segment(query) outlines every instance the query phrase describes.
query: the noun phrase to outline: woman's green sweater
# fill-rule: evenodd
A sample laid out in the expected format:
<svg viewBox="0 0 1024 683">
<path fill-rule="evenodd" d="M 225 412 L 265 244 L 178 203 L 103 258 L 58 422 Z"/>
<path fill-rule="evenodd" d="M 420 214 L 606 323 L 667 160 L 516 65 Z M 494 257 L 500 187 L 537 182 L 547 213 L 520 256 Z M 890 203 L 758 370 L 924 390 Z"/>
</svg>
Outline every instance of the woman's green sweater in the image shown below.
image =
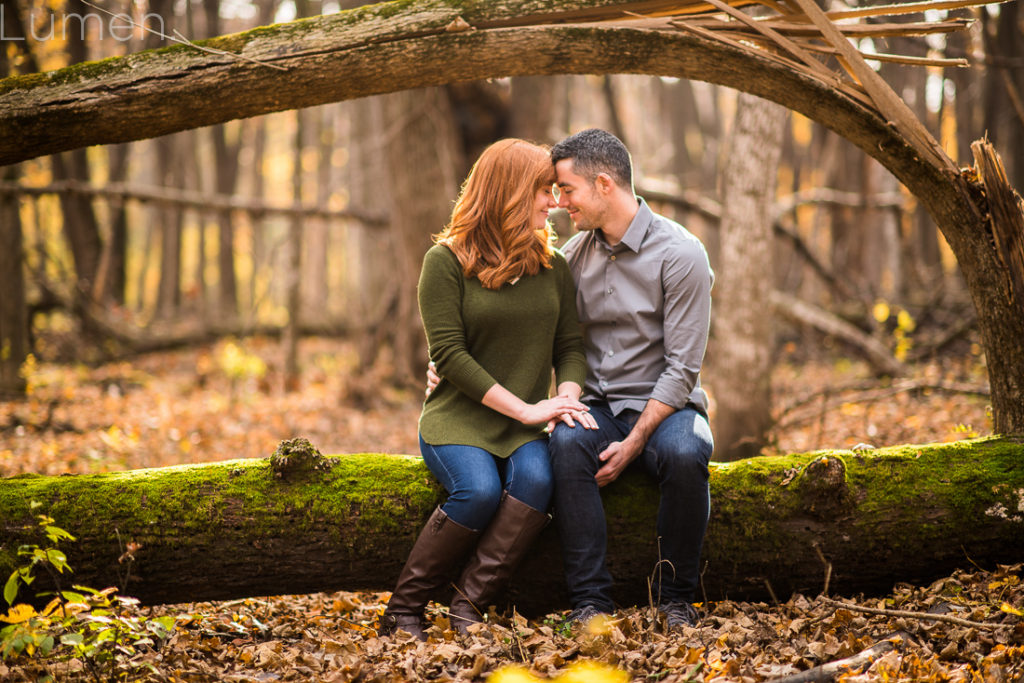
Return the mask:
<svg viewBox="0 0 1024 683">
<path fill-rule="evenodd" d="M 431 357 L 442 380 L 425 401 L 418 428 L 424 441 L 432 445 L 460 444 L 479 447 L 499 457 L 506 457 L 527 442 L 544 437 L 543 425 L 526 426 L 480 403 L 487 391 L 497 382 L 529 404 L 548 398 L 553 366 L 557 384 L 570 380 L 583 386 L 587 371 L 571 273 L 562 255 L 556 251 L 549 268 L 492 291 L 483 287 L 477 278 L 466 278 L 454 253 L 444 245 L 435 245 L 425 255 L 418 287 L 419 306 Z"/>
</svg>

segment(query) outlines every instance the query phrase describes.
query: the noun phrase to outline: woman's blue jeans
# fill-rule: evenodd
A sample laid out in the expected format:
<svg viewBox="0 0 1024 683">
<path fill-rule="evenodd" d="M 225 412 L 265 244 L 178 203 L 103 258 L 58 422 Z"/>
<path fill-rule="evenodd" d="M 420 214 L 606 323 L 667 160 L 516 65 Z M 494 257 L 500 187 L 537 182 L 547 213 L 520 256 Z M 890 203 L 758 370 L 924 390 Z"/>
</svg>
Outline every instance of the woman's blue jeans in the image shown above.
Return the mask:
<svg viewBox="0 0 1024 683">
<path fill-rule="evenodd" d="M 629 433 L 639 416 L 639 412 L 627 410 L 615 416 L 606 402 L 589 402 L 598 431 L 558 424 L 550 437 L 550 448 L 556 482 L 553 515 L 559 533 L 570 600 L 574 608 L 590 605 L 607 613 L 614 610 L 611 594 L 612 578 L 606 566 L 607 524 L 600 491 L 594 476 L 602 463 L 597 457 L 611 442 L 620 441 Z M 707 420 L 701 412 L 689 406 L 664 419 L 651 437 L 642 453 L 627 468 L 642 467 L 658 481 L 660 496 L 656 533 L 660 541 L 661 558 L 670 564 L 661 566 L 660 579 L 652 586 L 654 599 L 664 604 L 684 600 L 692 603 L 699 576 L 699 559 L 710 510 L 708 465 L 713 449 L 713 438 Z"/>
<path fill-rule="evenodd" d="M 498 507 L 503 491 L 507 490 L 509 495 L 536 510 L 546 512 L 552 496 L 553 482 L 547 439 L 541 439 L 529 442 L 520 447 L 507 458 L 499 458 L 480 448 L 466 445 L 432 445 L 425 443 L 421 436 L 420 449 L 426 464 L 450 495 L 441 508 L 452 520 L 465 527 L 479 531 L 487 527 Z"/>
</svg>

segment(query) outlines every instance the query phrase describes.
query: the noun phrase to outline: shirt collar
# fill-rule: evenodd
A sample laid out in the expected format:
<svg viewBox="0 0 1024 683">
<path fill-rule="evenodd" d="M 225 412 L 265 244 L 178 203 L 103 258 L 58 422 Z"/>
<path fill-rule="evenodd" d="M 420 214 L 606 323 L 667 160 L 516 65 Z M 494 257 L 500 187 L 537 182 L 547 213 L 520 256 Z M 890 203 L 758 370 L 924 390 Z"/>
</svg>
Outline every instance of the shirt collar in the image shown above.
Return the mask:
<svg viewBox="0 0 1024 683">
<path fill-rule="evenodd" d="M 650 227 L 654 219 L 654 215 L 644 199 L 638 196 L 639 207 L 620 243 L 635 252 L 639 251 L 642 244 L 648 233 Z"/>
</svg>

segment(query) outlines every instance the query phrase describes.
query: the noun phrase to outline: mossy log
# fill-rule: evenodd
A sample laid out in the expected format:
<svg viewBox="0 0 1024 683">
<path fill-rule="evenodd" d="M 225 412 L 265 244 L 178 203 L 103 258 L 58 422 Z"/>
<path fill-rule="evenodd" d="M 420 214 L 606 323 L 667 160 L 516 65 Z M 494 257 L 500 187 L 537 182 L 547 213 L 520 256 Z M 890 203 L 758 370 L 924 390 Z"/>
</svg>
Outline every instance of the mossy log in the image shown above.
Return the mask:
<svg viewBox="0 0 1024 683">
<path fill-rule="evenodd" d="M 78 538 L 63 545 L 75 574 L 63 580 L 98 587 L 114 585 L 150 604 L 318 591 L 390 589 L 419 530 L 444 493 L 418 457 L 374 454 L 327 456 L 280 453 L 273 457 L 102 474 L 49 477 L 26 475 L 0 480 L 0 576 L 5 578 L 17 563 L 17 547 L 32 540 L 33 515 L 43 511 Z M 784 599 L 793 592 L 817 594 L 827 586 L 833 594 L 882 593 L 899 581 L 928 582 L 962 566 L 1024 561 L 1024 438 L 991 438 L 946 444 L 752 458 L 711 468 L 712 516 L 705 546 L 702 584 L 705 598 Z M 658 496 L 654 484 L 641 472 L 629 472 L 605 491 L 610 539 L 609 559 L 620 604 L 646 604 L 648 578 L 658 561 L 654 525 Z M 521 571 L 509 596 L 523 614 L 543 614 L 566 606 L 556 533 L 549 526 Z M 130 543 L 138 545 L 132 561 L 119 562 Z"/>
</svg>

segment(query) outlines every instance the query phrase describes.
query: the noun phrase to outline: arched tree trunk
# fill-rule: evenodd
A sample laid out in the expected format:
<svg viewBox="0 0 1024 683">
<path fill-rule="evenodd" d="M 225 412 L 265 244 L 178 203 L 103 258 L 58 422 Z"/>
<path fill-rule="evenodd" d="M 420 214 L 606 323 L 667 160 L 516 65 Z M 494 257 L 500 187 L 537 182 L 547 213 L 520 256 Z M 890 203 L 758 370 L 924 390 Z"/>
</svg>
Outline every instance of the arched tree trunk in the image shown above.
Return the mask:
<svg viewBox="0 0 1024 683">
<path fill-rule="evenodd" d="M 1024 294 L 1012 288 L 1011 264 L 991 244 L 995 227 L 983 192 L 971 173 L 961 173 L 901 103 L 811 0 L 795 0 L 865 85 L 859 90 L 845 77 L 800 59 L 800 52 L 777 41 L 773 51 L 664 23 L 643 24 L 624 17 L 623 11 L 661 4 L 648 2 L 497 0 L 491 3 L 457 7 L 442 0 L 423 0 L 407 3 L 384 3 L 204 41 L 204 46 L 244 56 L 212 54 L 184 46 L 70 67 L 50 74 L 13 77 L 0 82 L 0 164 L 83 146 L 144 138 L 268 112 L 464 80 L 560 73 L 644 73 L 695 79 L 732 87 L 776 102 L 819 121 L 880 161 L 927 207 L 955 253 L 975 305 L 989 368 L 995 431 L 1024 432 Z M 609 20 L 598 24 L 578 23 L 596 19 Z"/>
<path fill-rule="evenodd" d="M 789 114 L 783 107 L 742 92 L 738 99 L 733 130 L 727 148 L 722 176 L 720 240 L 720 261 L 715 267 L 717 273 L 714 321 L 716 337 L 715 426 L 716 459 L 735 460 L 759 454 L 771 425 L 771 369 L 773 364 L 774 336 L 770 298 L 774 280 L 773 265 L 773 231 L 774 203 L 783 129 Z"/>
</svg>

